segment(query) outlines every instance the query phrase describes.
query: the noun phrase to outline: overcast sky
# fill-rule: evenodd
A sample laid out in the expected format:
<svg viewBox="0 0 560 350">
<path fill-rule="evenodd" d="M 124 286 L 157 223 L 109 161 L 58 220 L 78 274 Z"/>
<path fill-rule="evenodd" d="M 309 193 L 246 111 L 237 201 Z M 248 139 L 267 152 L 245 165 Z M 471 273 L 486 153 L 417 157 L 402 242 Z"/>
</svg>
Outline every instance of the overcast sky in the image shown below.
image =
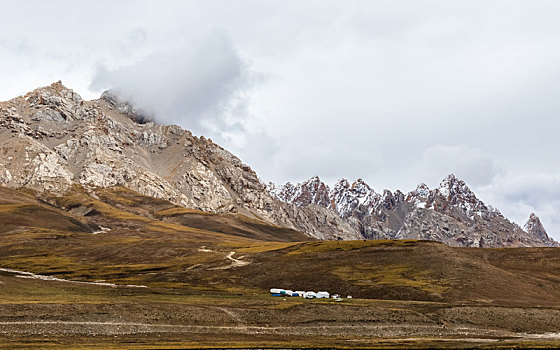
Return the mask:
<svg viewBox="0 0 560 350">
<path fill-rule="evenodd" d="M 385 188 L 409 191 L 422 181 L 433 188 L 450 172 L 465 180 L 480 197 L 522 226 L 532 210 L 540 216 L 550 235 L 560 240 L 560 97 L 560 1 L 325 1 L 232 1 L 9 1 L 0 1 L 3 16 L 0 25 L 0 100 L 5 100 L 58 80 L 88 99 L 97 98 L 104 89 L 113 88 L 155 114 L 160 122 L 177 124 L 199 135 L 209 136 L 253 167 L 264 182 L 298 182 L 317 174 L 330 184 L 342 177 L 351 179 L 362 178 L 378 191 Z"/>
</svg>

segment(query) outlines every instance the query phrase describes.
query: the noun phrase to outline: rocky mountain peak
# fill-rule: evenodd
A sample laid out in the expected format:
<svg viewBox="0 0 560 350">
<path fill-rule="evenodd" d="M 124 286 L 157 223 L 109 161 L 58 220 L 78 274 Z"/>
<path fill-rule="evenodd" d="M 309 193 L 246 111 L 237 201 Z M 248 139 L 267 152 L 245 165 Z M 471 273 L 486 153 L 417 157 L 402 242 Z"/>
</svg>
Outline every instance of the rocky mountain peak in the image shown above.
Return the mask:
<svg viewBox="0 0 560 350">
<path fill-rule="evenodd" d="M 458 194 L 465 194 L 470 195 L 472 192 L 465 182 L 459 179 L 453 174 L 450 174 L 442 180 L 438 188 L 440 193 L 445 196 L 450 196 Z"/>
<path fill-rule="evenodd" d="M 344 178 L 340 178 L 335 184 L 333 190 L 333 192 L 337 192 L 342 191 L 346 189 L 349 189 L 351 186 L 348 180 Z"/>
<path fill-rule="evenodd" d="M 73 101 L 78 102 L 83 100 L 80 95 L 73 91 L 72 89 L 68 88 L 60 80 L 47 86 L 41 87 L 34 90 L 26 94 L 24 98 L 28 99 L 28 96 L 37 95 L 57 96 L 63 98 Z"/>
<path fill-rule="evenodd" d="M 318 176 L 314 176 L 300 184 L 294 185 L 289 182 L 277 189 L 274 194 L 281 200 L 295 204 L 298 206 L 305 206 L 311 204 L 317 204 L 326 207 L 330 204 L 329 195 L 329 189 L 327 185 L 321 181 L 321 180 Z"/>
<path fill-rule="evenodd" d="M 444 197 L 445 202 L 444 207 L 448 204 L 453 207 L 458 209 L 469 218 L 474 220 L 478 217 L 487 217 L 491 212 L 487 206 L 483 202 L 479 200 L 475 194 L 467 185 L 464 181 L 457 178 L 453 173 L 444 178 L 437 189 L 440 195 Z"/>
<path fill-rule="evenodd" d="M 524 226 L 523 229 L 530 234 L 547 240 L 549 239 L 549 237 L 543 225 L 540 220 L 540 219 L 535 213 L 531 213 L 528 220 L 527 221 Z"/>
<path fill-rule="evenodd" d="M 416 187 L 415 192 L 416 194 L 421 197 L 426 197 L 428 196 L 430 192 L 430 188 L 425 184 L 424 183 L 421 183 Z"/>
<path fill-rule="evenodd" d="M 350 184 L 348 180 L 344 179 L 340 179 L 336 184 L 334 188 L 330 193 L 330 200 L 331 200 L 329 208 L 337 212 L 343 218 L 347 216 L 352 212 L 360 207 L 369 207 L 378 195 L 375 192 L 364 180 L 358 179 Z"/>
<path fill-rule="evenodd" d="M 433 191 L 429 189 L 428 185 L 422 183 L 417 185 L 416 189 L 408 193 L 405 200 L 420 208 L 426 208 L 429 202 L 431 202 L 433 198 Z"/>
<path fill-rule="evenodd" d="M 363 179 L 359 178 L 357 180 L 352 183 L 352 188 L 356 188 L 357 189 L 371 191 L 371 188 Z"/>
<path fill-rule="evenodd" d="M 461 202 L 467 202 L 476 203 L 480 202 L 473 191 L 472 191 L 464 181 L 458 178 L 453 174 L 451 174 L 444 178 L 441 182 L 438 188 L 439 193 L 445 197 L 454 204 Z"/>
</svg>

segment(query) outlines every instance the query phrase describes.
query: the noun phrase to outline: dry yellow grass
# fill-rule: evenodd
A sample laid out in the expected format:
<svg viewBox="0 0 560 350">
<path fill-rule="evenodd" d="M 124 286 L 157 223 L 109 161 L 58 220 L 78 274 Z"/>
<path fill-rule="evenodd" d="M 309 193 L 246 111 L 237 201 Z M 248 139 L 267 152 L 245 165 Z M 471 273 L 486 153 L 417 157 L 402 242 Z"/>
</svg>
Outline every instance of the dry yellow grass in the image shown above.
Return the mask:
<svg viewBox="0 0 560 350">
<path fill-rule="evenodd" d="M 403 246 L 403 247 L 416 245 L 419 242 L 415 240 L 356 240 L 352 241 L 328 241 L 308 242 L 300 244 L 288 253 L 289 255 L 308 253 L 315 253 L 333 251 L 344 251 L 360 249 L 371 247 L 388 246 L 388 247 L 397 246 Z"/>
<path fill-rule="evenodd" d="M 258 242 L 260 243 L 255 243 L 248 246 L 245 246 L 237 249 L 238 252 L 243 253 L 257 253 L 273 251 L 277 250 L 284 249 L 298 245 L 300 243 L 292 242 Z"/>
<path fill-rule="evenodd" d="M 174 207 L 162 210 L 157 211 L 154 213 L 156 217 L 169 217 L 186 214 L 207 215 L 213 215 L 212 213 L 201 211 L 199 210 L 182 207 L 176 206 L 178 207 Z"/>
<path fill-rule="evenodd" d="M 25 207 L 27 205 L 23 204 L 0 204 L 0 213 L 11 213 L 17 211 L 17 210 Z"/>
<path fill-rule="evenodd" d="M 430 277 L 430 271 L 423 271 L 411 266 L 402 264 L 398 265 L 385 266 L 373 265 L 361 265 L 350 267 L 339 267 L 332 272 L 342 279 L 348 280 L 357 285 L 367 286 L 384 285 L 389 288 L 394 287 L 408 287 L 417 288 L 427 292 L 440 294 L 445 292 L 450 288 L 442 281 L 438 281 Z"/>
</svg>

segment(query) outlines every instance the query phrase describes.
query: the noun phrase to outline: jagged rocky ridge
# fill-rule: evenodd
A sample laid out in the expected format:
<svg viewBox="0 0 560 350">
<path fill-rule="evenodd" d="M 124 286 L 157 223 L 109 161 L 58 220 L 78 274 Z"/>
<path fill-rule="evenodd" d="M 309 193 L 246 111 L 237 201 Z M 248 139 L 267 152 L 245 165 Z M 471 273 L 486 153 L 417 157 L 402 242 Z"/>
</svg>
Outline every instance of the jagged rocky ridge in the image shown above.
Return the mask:
<svg viewBox="0 0 560 350">
<path fill-rule="evenodd" d="M 299 230 L 319 239 L 409 238 L 431 239 L 462 246 L 495 246 L 554 245 L 542 229 L 524 231 L 481 202 L 458 179 L 448 178 L 448 184 L 434 191 L 422 186 L 406 195 L 398 191 L 378 194 L 360 179 L 352 184 L 345 180 L 339 182 L 332 191 L 316 177 L 304 186 L 287 185 L 269 190 L 258 178 L 254 171 L 229 152 L 205 137 L 197 137 L 177 126 L 153 123 L 150 115 L 124 102 L 115 93 L 107 92 L 98 100 L 87 101 L 58 82 L 0 104 L 0 184 L 14 188 L 29 188 L 49 196 L 61 195 L 79 185 L 94 195 L 98 187 L 124 186 L 145 195 L 163 199 L 191 208 L 220 213 L 229 212 L 249 215 L 277 225 Z"/>
<path fill-rule="evenodd" d="M 339 180 L 332 190 L 316 176 L 300 184 L 295 185 L 288 183 L 279 187 L 269 183 L 269 189 L 274 196 L 281 200 L 304 208 L 310 205 L 319 205 L 334 211 L 366 239 L 422 239 L 440 241 L 453 246 L 482 247 L 547 246 L 558 246 L 557 242 L 549 238 L 538 217 L 533 213 L 523 229 L 506 218 L 497 210 L 481 202 L 464 182 L 453 175 L 448 175 L 436 189 L 430 189 L 425 184 L 421 184 L 414 190 L 406 194 L 398 190 L 394 192 L 385 189 L 382 194 L 375 191 L 360 178 L 352 183 L 345 179 Z"/>
</svg>

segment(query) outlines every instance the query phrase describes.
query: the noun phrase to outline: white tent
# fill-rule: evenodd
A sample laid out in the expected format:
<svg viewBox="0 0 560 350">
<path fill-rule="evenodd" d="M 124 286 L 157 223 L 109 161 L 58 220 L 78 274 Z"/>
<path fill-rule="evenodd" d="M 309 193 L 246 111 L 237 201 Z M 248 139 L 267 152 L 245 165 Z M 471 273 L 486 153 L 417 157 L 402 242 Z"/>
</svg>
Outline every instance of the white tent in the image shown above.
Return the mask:
<svg viewBox="0 0 560 350">
<path fill-rule="evenodd" d="M 317 298 L 317 294 L 316 293 L 312 291 L 307 291 L 309 292 L 305 292 L 303 296 L 304 298 L 309 299 Z"/>
</svg>

